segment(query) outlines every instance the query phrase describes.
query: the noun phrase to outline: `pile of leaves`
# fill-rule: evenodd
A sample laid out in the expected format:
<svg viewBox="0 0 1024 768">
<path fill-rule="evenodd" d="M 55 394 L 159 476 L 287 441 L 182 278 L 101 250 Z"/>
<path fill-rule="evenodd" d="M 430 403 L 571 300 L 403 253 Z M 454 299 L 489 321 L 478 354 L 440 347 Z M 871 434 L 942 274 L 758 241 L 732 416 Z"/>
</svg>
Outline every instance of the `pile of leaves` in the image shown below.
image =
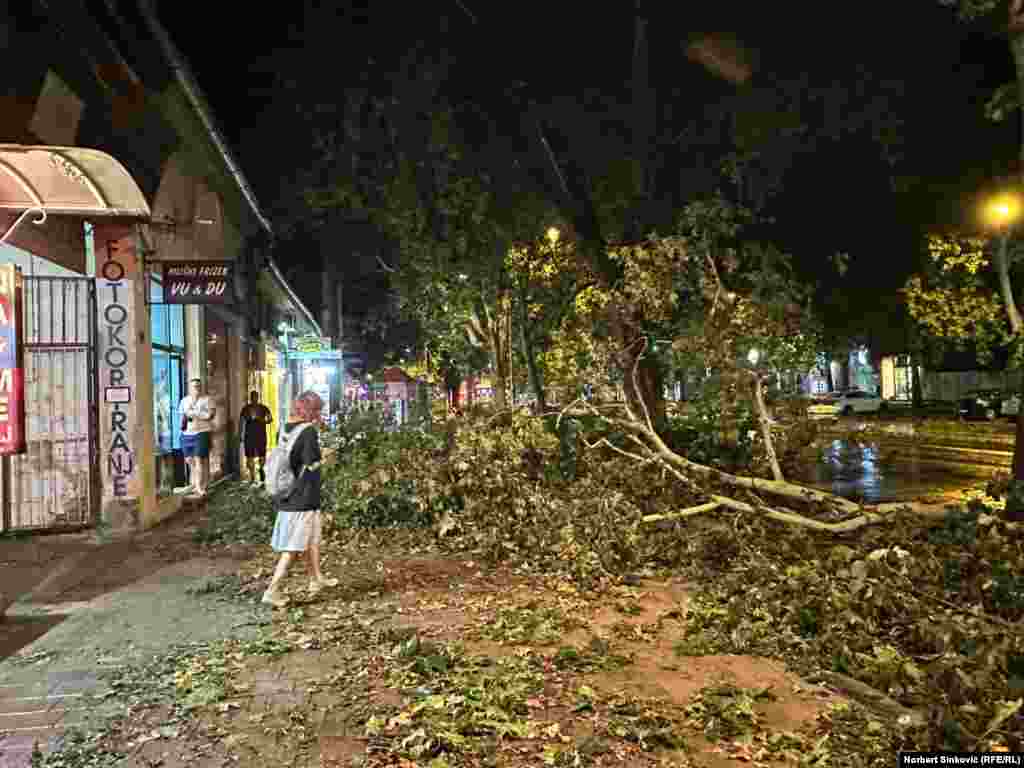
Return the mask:
<svg viewBox="0 0 1024 768">
<path fill-rule="evenodd" d="M 413 694 L 406 705 L 365 718 L 364 729 L 374 749 L 383 749 L 410 760 L 439 768 L 454 764 L 495 764 L 504 741 L 516 742 L 514 750 L 521 754 L 536 752 L 547 765 L 579 765 L 591 763 L 596 755 L 624 751 L 683 747 L 683 715 L 664 703 L 644 701 L 622 693 L 604 697 L 592 688 L 575 682 L 576 663 L 584 656 L 567 647 L 550 656 L 526 649 L 512 656 L 493 658 L 466 653 L 459 645 L 435 645 L 414 634 L 397 643 L 388 656 L 392 662 L 389 685 Z"/>
<path fill-rule="evenodd" d="M 549 428 L 543 420 L 516 413 L 502 422 L 464 419 L 457 433 L 397 432 L 369 441 L 374 447 L 352 451 L 328 471 L 329 507 L 338 525 L 433 525 L 442 542 L 451 549 L 470 552 L 489 562 L 510 562 L 565 575 L 586 586 L 612 581 L 659 558 L 658 550 L 674 546 L 662 536 L 651 537 L 642 524 L 642 515 L 679 509 L 691 494 L 652 465 L 639 470 L 631 460 L 603 452 L 580 450 L 573 454 L 574 472 L 565 474 L 559 467 L 563 452 L 557 431 Z"/>
<path fill-rule="evenodd" d="M 334 480 L 348 492 L 340 517 L 355 523 L 354 508 L 399 492 L 444 546 L 493 562 L 504 562 L 569 578 L 582 588 L 601 588 L 635 575 L 665 569 L 690 576 L 703 585 L 690 606 L 687 637 L 678 650 L 684 654 L 731 653 L 780 657 L 808 676 L 824 670 L 872 689 L 902 711 L 916 714 L 905 727 L 888 728 L 877 738 L 879 753 L 901 746 L 965 749 L 1006 746 L 1020 749 L 1024 735 L 1024 638 L 1019 631 L 1024 606 L 1024 527 L 1004 520 L 976 501 L 966 509 L 951 509 L 941 527 L 923 525 L 910 514 L 845 537 L 814 534 L 744 513 L 644 524 L 643 515 L 670 513 L 702 501 L 695 492 L 653 463 L 642 464 L 608 450 L 579 450 L 573 477 L 558 469 L 562 454 L 558 432 L 523 414 L 487 421 L 463 421 L 457 433 L 388 438 L 369 455 L 357 456 L 347 466 L 359 468 L 360 476 Z M 500 632 L 546 634 L 553 617 L 507 615 Z"/>
<path fill-rule="evenodd" d="M 261 488 L 256 488 L 244 483 L 233 483 L 218 488 L 209 500 L 210 513 L 194 533 L 195 543 L 212 545 L 251 544 L 264 545 L 270 540 L 275 520 L 275 512 L 267 495 Z"/>
<path fill-rule="evenodd" d="M 336 457 L 324 471 L 323 508 L 331 513 L 334 523 L 341 528 L 423 527 L 431 524 L 435 514 L 444 505 L 424 506 L 416 503 L 416 475 L 408 475 L 400 470 L 411 460 L 429 462 L 444 446 L 444 436 L 421 428 L 387 430 L 371 415 L 345 422 L 341 428 L 325 437 L 324 444 L 337 449 Z"/>
<path fill-rule="evenodd" d="M 1024 580 L 1018 575 L 1024 565 L 1024 532 L 1018 524 L 1004 522 L 978 503 L 966 509 L 951 509 L 942 528 L 913 527 L 910 520 L 884 530 L 868 529 L 855 540 L 840 542 L 810 537 L 749 520 L 743 551 L 726 571 L 718 570 L 689 605 L 686 638 L 677 650 L 682 654 L 731 653 L 782 657 L 807 675 L 826 669 L 831 682 L 854 679 L 920 717 L 903 734 L 906 743 L 935 749 L 964 750 L 1005 746 L 1020 750 L 1024 733 L 1024 637 L 1018 628 L 1024 615 Z M 694 542 L 694 572 L 698 572 L 703 558 Z"/>
</svg>

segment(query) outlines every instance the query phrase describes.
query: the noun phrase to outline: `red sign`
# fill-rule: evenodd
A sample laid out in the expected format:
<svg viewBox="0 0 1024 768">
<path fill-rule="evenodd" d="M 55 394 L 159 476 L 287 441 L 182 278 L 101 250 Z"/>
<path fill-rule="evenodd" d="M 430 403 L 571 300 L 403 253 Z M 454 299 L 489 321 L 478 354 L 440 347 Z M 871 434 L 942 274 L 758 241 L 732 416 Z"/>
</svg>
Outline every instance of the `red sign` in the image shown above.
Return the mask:
<svg viewBox="0 0 1024 768">
<path fill-rule="evenodd" d="M 23 335 L 22 303 L 23 291 L 23 281 L 20 269 L 13 264 L 0 265 L 0 455 L 21 454 L 26 452 L 23 353 L 22 341 Z"/>
</svg>

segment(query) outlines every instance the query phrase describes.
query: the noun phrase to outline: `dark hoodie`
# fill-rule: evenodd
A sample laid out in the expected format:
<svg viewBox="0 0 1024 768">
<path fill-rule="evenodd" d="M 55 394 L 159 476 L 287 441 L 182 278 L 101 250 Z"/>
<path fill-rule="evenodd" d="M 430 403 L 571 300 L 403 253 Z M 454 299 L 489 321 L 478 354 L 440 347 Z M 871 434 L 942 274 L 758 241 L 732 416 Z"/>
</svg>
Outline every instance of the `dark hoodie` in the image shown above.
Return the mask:
<svg viewBox="0 0 1024 768">
<path fill-rule="evenodd" d="M 291 467 L 296 479 L 291 492 L 285 501 L 280 502 L 279 509 L 283 511 L 304 511 L 320 509 L 321 499 L 321 472 L 319 468 L 302 472 L 302 468 L 320 462 L 321 456 L 318 431 L 314 424 L 303 431 L 292 448 L 290 456 Z M 285 425 L 284 430 L 286 434 L 299 427 L 303 422 L 293 422 Z"/>
</svg>

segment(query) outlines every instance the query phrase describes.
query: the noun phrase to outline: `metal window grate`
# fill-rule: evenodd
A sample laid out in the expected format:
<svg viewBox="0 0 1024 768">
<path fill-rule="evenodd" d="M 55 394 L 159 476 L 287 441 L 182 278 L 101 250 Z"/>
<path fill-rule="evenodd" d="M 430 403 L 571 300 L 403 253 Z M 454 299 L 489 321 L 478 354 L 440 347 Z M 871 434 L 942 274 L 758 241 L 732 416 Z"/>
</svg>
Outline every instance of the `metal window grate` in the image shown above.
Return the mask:
<svg viewBox="0 0 1024 768">
<path fill-rule="evenodd" d="M 95 282 L 88 278 L 29 276 L 24 280 L 24 350 L 27 454 L 5 458 L 0 494 L 3 512 L 3 528 L 14 530 L 47 529 L 88 526 L 93 523 L 99 495 L 99 467 L 97 461 L 96 385 L 96 325 Z"/>
</svg>

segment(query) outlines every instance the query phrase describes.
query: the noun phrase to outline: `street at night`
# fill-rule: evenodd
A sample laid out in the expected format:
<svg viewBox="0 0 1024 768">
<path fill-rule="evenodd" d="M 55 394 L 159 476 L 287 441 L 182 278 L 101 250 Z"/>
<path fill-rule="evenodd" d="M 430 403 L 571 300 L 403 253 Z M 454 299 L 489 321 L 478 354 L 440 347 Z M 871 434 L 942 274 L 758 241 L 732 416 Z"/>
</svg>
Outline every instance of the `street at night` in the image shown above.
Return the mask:
<svg viewBox="0 0 1024 768">
<path fill-rule="evenodd" d="M 1024 239 L 1024 0 L 938 0 L 882 5 L 479 2 L 204 4 L 182 0 L 24 0 L 0 13 L 0 451 L 0 768 L 376 768 L 847 767 L 1024 762 Z"/>
</svg>

